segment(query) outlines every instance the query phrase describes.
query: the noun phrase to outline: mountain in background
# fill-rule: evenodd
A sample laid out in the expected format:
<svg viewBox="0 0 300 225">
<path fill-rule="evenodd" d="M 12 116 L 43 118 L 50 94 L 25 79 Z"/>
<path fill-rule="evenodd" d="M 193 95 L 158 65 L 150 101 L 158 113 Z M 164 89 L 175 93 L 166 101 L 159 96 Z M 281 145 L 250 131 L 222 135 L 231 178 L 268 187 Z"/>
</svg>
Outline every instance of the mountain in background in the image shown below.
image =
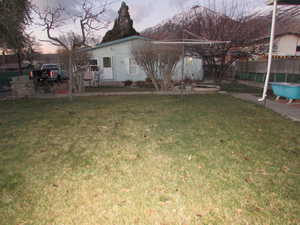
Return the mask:
<svg viewBox="0 0 300 225">
<path fill-rule="evenodd" d="M 193 7 L 175 15 L 170 19 L 163 20 L 162 22 L 152 27 L 145 29 L 142 33 L 142 35 L 153 39 L 163 40 L 168 39 L 181 39 L 182 35 L 182 28 L 187 28 L 196 22 L 197 18 L 197 15 L 202 14 L 213 14 L 217 15 L 217 13 L 205 7 L 197 5 Z"/>
<path fill-rule="evenodd" d="M 182 30 L 185 29 L 189 30 L 190 27 L 196 25 L 198 19 L 197 15 L 201 14 L 213 16 L 217 17 L 220 16 L 226 16 L 205 7 L 197 5 L 193 7 L 175 15 L 172 18 L 164 20 L 160 23 L 152 27 L 145 29 L 141 34 L 146 37 L 158 40 L 177 39 L 182 39 Z M 282 20 L 278 21 L 276 29 L 276 34 L 289 33 L 300 33 L 300 19 L 299 15 L 293 15 L 296 16 L 288 21 L 290 22 L 283 22 L 288 18 L 284 18 L 284 14 L 281 14 Z M 271 25 L 271 19 L 272 7 L 267 6 L 262 8 L 256 9 L 248 15 L 256 13 L 259 17 L 264 19 L 266 24 L 267 23 Z M 270 32 L 268 28 L 262 38 L 268 36 Z M 279 7 L 282 9 L 288 9 L 295 10 L 295 5 L 293 8 L 289 7 Z M 291 10 L 289 16 L 294 14 Z M 228 17 L 228 19 L 232 19 Z"/>
</svg>

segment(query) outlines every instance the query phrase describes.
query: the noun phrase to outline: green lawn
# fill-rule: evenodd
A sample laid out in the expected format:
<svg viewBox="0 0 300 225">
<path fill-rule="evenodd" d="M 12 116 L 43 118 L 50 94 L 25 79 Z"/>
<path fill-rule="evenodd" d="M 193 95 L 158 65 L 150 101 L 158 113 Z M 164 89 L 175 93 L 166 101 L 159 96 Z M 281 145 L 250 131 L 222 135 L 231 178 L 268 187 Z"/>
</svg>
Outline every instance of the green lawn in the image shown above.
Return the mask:
<svg viewBox="0 0 300 225">
<path fill-rule="evenodd" d="M 107 86 L 102 86 L 100 87 L 88 87 L 86 88 L 86 92 L 153 92 L 156 90 L 153 88 L 149 88 L 131 87 L 125 87 Z"/>
<path fill-rule="evenodd" d="M 236 93 L 251 93 L 258 94 L 262 93 L 262 89 L 261 88 L 253 87 L 246 85 L 235 82 L 233 83 L 222 83 L 221 85 L 221 89 L 224 91 Z"/>
<path fill-rule="evenodd" d="M 106 86 L 102 86 L 100 87 L 88 87 L 86 88 L 86 92 L 146 92 L 154 92 L 155 90 L 154 88 L 144 87 L 145 88 L 137 87 L 126 87 Z M 236 93 L 255 93 L 259 94 L 262 93 L 262 89 L 241 84 L 236 82 L 237 83 L 227 83 L 223 82 L 221 85 L 221 90 L 224 91 Z"/>
<path fill-rule="evenodd" d="M 271 225 L 300 224 L 300 124 L 288 120 L 260 106 L 244 102 L 225 95 L 202 95 L 182 97 L 150 96 L 77 98 L 71 103 L 64 99 L 50 100 L 24 100 L 0 102 L 0 225 L 194 225 L 243 225 Z"/>
</svg>

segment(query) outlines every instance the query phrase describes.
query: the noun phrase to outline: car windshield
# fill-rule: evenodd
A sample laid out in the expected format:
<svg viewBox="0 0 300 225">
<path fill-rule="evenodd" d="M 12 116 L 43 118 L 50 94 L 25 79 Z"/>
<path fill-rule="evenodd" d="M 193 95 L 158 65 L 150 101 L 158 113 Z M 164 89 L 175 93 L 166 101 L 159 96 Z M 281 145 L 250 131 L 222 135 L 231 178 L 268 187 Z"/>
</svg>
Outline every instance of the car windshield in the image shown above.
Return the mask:
<svg viewBox="0 0 300 225">
<path fill-rule="evenodd" d="M 48 65 L 44 65 L 43 64 L 42 69 L 53 69 L 58 70 L 58 66 L 54 64 L 50 64 Z"/>
</svg>

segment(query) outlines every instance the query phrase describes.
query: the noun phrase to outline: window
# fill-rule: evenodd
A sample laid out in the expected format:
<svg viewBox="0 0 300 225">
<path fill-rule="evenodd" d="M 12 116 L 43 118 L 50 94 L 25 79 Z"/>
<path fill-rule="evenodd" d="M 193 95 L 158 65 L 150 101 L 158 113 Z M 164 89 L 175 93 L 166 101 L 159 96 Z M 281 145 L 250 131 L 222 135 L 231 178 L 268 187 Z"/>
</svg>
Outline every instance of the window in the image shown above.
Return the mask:
<svg viewBox="0 0 300 225">
<path fill-rule="evenodd" d="M 109 57 L 104 57 L 103 60 L 103 67 L 106 68 L 111 68 L 111 58 Z"/>
<path fill-rule="evenodd" d="M 99 69 L 97 65 L 98 65 L 97 59 L 90 59 L 89 62 L 89 67 L 90 67 L 89 71 L 96 72 L 94 71 L 99 71 Z"/>
<path fill-rule="evenodd" d="M 300 52 L 300 45 L 296 47 L 296 52 Z"/>
<path fill-rule="evenodd" d="M 92 59 L 90 60 L 89 61 L 89 65 L 97 66 L 97 64 L 98 64 L 96 59 Z"/>
<path fill-rule="evenodd" d="M 189 64 L 193 64 L 193 58 L 192 57 L 188 57 L 187 62 Z"/>
</svg>

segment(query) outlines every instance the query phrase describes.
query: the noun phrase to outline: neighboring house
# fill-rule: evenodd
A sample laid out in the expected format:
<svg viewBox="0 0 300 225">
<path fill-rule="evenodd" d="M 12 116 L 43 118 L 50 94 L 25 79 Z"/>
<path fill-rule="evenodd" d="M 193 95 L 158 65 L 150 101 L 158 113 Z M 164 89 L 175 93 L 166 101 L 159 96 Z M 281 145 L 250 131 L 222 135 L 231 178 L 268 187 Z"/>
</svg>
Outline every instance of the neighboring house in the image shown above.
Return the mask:
<svg viewBox="0 0 300 225">
<path fill-rule="evenodd" d="M 85 79 L 91 79 L 94 84 L 100 75 L 100 80 L 103 82 L 107 81 L 120 82 L 128 80 L 135 81 L 144 81 L 147 77 L 145 73 L 135 62 L 131 54 L 133 46 L 138 45 L 151 40 L 141 36 L 129 36 L 131 37 L 124 38 L 117 40 L 97 45 L 89 50 L 89 51 L 92 56 L 91 58 L 90 73 L 85 75 Z M 196 80 L 203 80 L 203 75 L 202 60 L 196 58 L 186 57 L 185 62 L 185 78 L 189 77 L 188 78 Z M 182 80 L 181 71 L 181 62 L 179 62 L 175 70 L 174 80 Z"/>
<path fill-rule="evenodd" d="M 271 70 L 270 82 L 281 82 L 300 83 L 300 65 L 299 61 L 300 57 L 300 33 L 290 32 L 287 32 L 275 35 L 274 47 L 273 52 L 273 58 Z M 269 44 L 269 38 L 265 38 L 260 40 L 259 52 L 256 57 L 252 60 L 245 59 L 240 61 L 237 68 L 240 79 L 249 80 L 260 82 L 264 82 L 267 71 L 267 67 Z"/>
<path fill-rule="evenodd" d="M 296 58 L 300 57 L 300 33 L 292 32 L 287 32 L 275 35 L 274 45 L 273 50 L 273 57 L 276 58 Z M 270 38 L 269 37 L 259 40 L 258 42 L 255 46 L 257 50 L 257 59 L 266 59 L 268 55 L 269 47 L 269 42 Z"/>
<path fill-rule="evenodd" d="M 300 56 L 300 33 L 294 33 L 288 32 L 290 33 L 286 33 L 280 34 L 275 36 L 275 44 L 274 54 L 281 56 Z"/>
</svg>

